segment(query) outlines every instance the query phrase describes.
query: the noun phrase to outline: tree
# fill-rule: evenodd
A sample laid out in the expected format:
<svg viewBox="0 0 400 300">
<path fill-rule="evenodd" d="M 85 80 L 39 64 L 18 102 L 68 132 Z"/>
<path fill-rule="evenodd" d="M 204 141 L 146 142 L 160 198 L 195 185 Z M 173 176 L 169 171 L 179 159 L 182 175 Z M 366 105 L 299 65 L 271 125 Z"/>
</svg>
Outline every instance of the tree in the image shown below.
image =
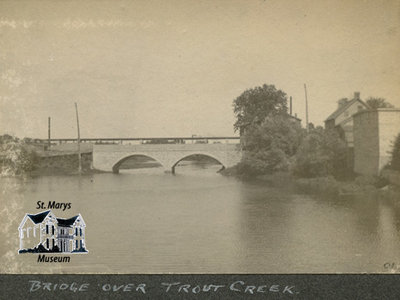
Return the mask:
<svg viewBox="0 0 400 300">
<path fill-rule="evenodd" d="M 16 138 L 8 135 L 0 136 L 0 175 L 4 175 L 9 176 L 18 175 L 33 171 L 38 163 L 38 157 L 35 151 L 29 148 Z"/>
<path fill-rule="evenodd" d="M 303 130 L 298 122 L 290 119 L 289 115 L 279 115 L 275 116 L 268 116 L 260 125 L 256 124 L 250 125 L 243 137 L 243 151 L 261 151 L 276 148 L 281 150 L 288 156 L 292 156 L 296 153 L 297 149 L 300 144 Z"/>
<path fill-rule="evenodd" d="M 238 166 L 238 173 L 247 176 L 253 176 L 266 174 L 278 171 L 287 171 L 290 166 L 291 157 L 295 154 L 299 146 L 304 132 L 299 123 L 293 120 L 287 115 L 270 115 L 260 124 L 252 124 L 247 127 L 242 139 L 242 145 L 244 152 L 243 157 Z"/>
<path fill-rule="evenodd" d="M 265 85 L 246 90 L 238 97 L 233 101 L 234 111 L 236 117 L 236 121 L 234 124 L 235 131 L 242 130 L 250 125 L 258 125 L 262 123 L 268 115 L 287 114 L 287 95 L 282 91 L 276 89 L 274 85 Z"/>
<path fill-rule="evenodd" d="M 342 177 L 347 171 L 346 163 L 347 153 L 347 147 L 345 142 L 341 139 L 335 130 L 326 130 L 321 127 L 318 127 L 310 132 L 304 139 L 299 147 L 295 157 L 295 161 L 293 170 L 295 175 L 302 177 L 319 177 L 332 175 L 336 177 Z"/>
<path fill-rule="evenodd" d="M 0 145 L 6 144 L 9 143 L 15 142 L 15 143 L 19 141 L 20 140 L 16 137 L 6 134 L 0 136 Z"/>
<path fill-rule="evenodd" d="M 382 108 L 393 108 L 394 106 L 390 103 L 385 100 L 387 99 L 374 97 L 369 97 L 366 101 L 366 103 L 370 109 L 377 110 L 375 109 Z"/>
</svg>

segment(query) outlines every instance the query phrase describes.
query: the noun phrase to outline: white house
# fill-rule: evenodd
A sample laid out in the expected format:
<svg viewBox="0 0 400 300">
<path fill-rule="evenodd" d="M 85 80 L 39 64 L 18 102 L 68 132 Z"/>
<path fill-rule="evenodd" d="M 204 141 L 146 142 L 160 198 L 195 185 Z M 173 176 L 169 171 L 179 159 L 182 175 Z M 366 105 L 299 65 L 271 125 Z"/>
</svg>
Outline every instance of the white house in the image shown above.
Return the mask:
<svg viewBox="0 0 400 300">
<path fill-rule="evenodd" d="M 355 91 L 353 100 L 343 100 L 338 102 L 338 107 L 325 121 L 325 129 L 336 129 L 339 133 L 342 138 L 346 141 L 348 147 L 354 147 L 353 126 L 353 115 L 361 111 L 368 109 L 367 104 L 363 102 L 360 98 L 360 93 Z"/>
<path fill-rule="evenodd" d="M 85 241 L 85 229 L 86 225 L 81 215 L 80 214 L 68 219 L 58 218 L 49 210 L 36 214 L 26 214 L 23 219 L 18 229 L 19 231 L 20 244 L 19 251 L 20 253 L 29 252 L 62 252 L 66 253 L 75 252 L 87 252 Z"/>
</svg>

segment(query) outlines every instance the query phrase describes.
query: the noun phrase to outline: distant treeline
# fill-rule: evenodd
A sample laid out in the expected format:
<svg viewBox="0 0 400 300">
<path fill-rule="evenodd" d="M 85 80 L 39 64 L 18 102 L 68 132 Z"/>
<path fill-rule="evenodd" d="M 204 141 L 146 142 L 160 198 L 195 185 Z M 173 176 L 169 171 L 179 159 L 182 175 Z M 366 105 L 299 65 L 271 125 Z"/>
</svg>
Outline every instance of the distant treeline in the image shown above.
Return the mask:
<svg viewBox="0 0 400 300">
<path fill-rule="evenodd" d="M 33 147 L 30 144 L 31 139 L 26 138 L 21 140 L 19 138 L 6 134 L 1 136 L 0 137 L 0 174 L 4 176 L 12 176 L 19 175 L 33 171 L 37 167 L 39 159 L 37 154 Z"/>
</svg>

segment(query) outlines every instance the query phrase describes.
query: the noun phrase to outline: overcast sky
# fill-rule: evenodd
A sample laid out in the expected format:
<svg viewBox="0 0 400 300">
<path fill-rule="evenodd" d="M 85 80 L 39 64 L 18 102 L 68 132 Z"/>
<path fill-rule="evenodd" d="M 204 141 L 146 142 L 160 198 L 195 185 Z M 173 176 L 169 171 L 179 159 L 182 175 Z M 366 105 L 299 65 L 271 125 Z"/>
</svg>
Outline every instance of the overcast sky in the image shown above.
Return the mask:
<svg viewBox="0 0 400 300">
<path fill-rule="evenodd" d="M 307 83 L 310 109 L 310 122 L 320 125 L 337 106 L 336 101 L 343 97 L 352 97 L 354 91 L 360 91 L 362 100 L 372 96 L 384 97 L 396 106 L 400 105 L 400 2 L 387 0 L 299 1 L 270 0 L 188 1 L 29 1 L 0 1 L 0 134 L 6 133 L 41 138 L 47 137 L 47 116 L 52 117 L 52 137 L 76 137 L 74 102 L 78 102 L 82 137 L 118 137 L 214 135 L 234 135 L 232 101 L 246 89 L 265 84 L 273 84 L 293 98 L 295 112 L 305 121 L 304 91 L 303 84 Z"/>
</svg>

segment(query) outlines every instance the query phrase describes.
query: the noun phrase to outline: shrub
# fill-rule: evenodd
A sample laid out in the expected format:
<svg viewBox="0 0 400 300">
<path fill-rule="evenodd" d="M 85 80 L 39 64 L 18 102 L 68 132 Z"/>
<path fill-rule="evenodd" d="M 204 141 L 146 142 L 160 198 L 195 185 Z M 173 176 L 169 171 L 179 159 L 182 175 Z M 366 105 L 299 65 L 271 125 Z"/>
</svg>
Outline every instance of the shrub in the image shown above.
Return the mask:
<svg viewBox="0 0 400 300">
<path fill-rule="evenodd" d="M 35 151 L 28 148 L 25 144 L 14 138 L 10 138 L 6 135 L 0 138 L 0 170 L 2 175 L 19 175 L 34 170 L 38 162 L 38 157 Z"/>
<path fill-rule="evenodd" d="M 347 147 L 344 141 L 339 136 L 337 132 L 333 130 L 325 130 L 319 127 L 309 132 L 303 140 L 295 156 L 295 162 L 293 170 L 294 174 L 300 177 L 319 177 L 332 175 L 336 177 L 341 176 L 347 171 L 346 163 L 347 159 Z"/>
<path fill-rule="evenodd" d="M 249 152 L 245 152 L 244 156 L 237 166 L 237 173 L 246 176 L 254 176 L 268 174 L 277 171 L 283 171 L 287 170 L 289 165 L 287 157 L 283 151 L 275 148 L 265 151 Z"/>
<path fill-rule="evenodd" d="M 303 131 L 298 123 L 292 120 L 286 115 L 269 116 L 259 125 L 252 125 L 247 128 L 242 138 L 244 154 L 242 159 L 237 168 L 238 173 L 245 176 L 254 176 L 268 174 L 277 171 L 287 171 L 290 166 L 290 158 L 295 154 L 300 143 Z"/>
</svg>

